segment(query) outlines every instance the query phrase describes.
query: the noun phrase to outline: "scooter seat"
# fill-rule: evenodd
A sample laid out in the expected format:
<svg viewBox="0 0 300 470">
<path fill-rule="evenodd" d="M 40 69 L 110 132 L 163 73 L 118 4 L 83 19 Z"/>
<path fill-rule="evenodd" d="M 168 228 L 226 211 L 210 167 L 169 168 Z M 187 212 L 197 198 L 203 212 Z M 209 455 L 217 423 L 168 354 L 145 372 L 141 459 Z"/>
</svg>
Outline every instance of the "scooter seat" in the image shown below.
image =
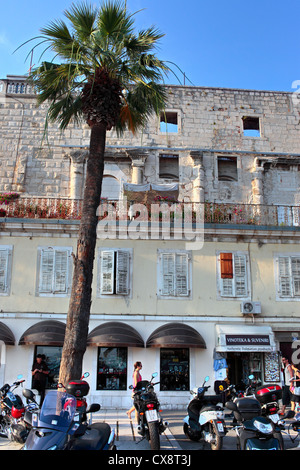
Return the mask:
<svg viewBox="0 0 300 470">
<path fill-rule="evenodd" d="M 107 444 L 111 431 L 110 426 L 106 423 L 95 423 L 88 427 L 84 435 L 81 436 L 74 440 L 69 450 L 101 450 Z"/>
</svg>

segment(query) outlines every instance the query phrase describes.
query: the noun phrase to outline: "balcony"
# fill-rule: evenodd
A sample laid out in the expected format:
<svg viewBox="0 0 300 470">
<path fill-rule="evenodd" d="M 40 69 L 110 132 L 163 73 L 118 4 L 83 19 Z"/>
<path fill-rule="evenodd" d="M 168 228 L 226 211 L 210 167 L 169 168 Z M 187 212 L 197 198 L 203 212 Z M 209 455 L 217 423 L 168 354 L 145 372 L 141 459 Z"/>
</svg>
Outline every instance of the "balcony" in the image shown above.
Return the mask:
<svg viewBox="0 0 300 470">
<path fill-rule="evenodd" d="M 290 227 L 299 227 L 300 215 L 300 206 L 275 206 L 248 204 L 228 204 L 207 202 L 203 204 L 199 203 L 178 203 L 166 202 L 154 204 L 125 205 L 125 210 L 120 211 L 119 201 L 112 201 L 102 200 L 98 209 L 99 220 L 104 218 L 108 215 L 113 216 L 117 220 L 133 220 L 143 216 L 143 220 L 160 221 L 165 217 L 170 217 L 170 222 L 182 221 L 199 222 L 199 213 L 202 221 L 206 224 L 213 224 L 245 226 Z M 80 220 L 82 209 L 82 200 L 75 200 L 63 198 L 21 197 L 0 203 L 0 222 L 8 218 L 37 219 L 53 219 Z"/>
</svg>

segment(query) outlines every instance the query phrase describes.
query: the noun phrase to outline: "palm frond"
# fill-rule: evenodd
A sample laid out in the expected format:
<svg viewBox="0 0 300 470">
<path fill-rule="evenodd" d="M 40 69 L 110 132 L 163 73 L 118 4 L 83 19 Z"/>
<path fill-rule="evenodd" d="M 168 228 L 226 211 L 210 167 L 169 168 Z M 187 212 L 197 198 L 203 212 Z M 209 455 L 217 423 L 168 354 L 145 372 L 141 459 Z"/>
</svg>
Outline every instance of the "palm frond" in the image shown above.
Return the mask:
<svg viewBox="0 0 300 470">
<path fill-rule="evenodd" d="M 45 50 L 51 49 L 55 56 L 55 62 L 44 62 L 32 71 L 30 77 L 38 92 L 38 103 L 49 102 L 49 121 L 58 121 L 61 128 L 65 128 L 73 119 L 81 119 L 84 109 L 84 116 L 94 116 L 87 121 L 90 125 L 100 119 L 110 127 L 115 125 L 118 132 L 127 128 L 134 132 L 145 124 L 150 115 L 164 108 L 167 97 L 162 83 L 169 70 L 165 63 L 158 58 L 155 53 L 159 40 L 164 36 L 158 29 L 153 26 L 138 32 L 134 31 L 134 15 L 128 12 L 123 0 L 105 0 L 98 8 L 84 2 L 74 3 L 64 13 L 66 21 L 60 20 L 51 21 L 47 26 L 41 29 L 41 35 L 32 50 L 39 45 L 45 45 Z M 123 95 L 119 90 L 124 90 Z"/>
</svg>

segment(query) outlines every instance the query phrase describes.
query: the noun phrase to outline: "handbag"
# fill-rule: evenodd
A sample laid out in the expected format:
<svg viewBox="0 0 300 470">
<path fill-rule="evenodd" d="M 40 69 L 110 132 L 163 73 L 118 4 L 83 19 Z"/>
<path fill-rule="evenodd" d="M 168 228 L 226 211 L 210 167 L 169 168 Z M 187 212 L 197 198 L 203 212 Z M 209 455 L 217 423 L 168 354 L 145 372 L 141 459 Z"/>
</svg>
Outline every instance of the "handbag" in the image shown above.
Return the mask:
<svg viewBox="0 0 300 470">
<path fill-rule="evenodd" d="M 300 386 L 294 388 L 294 393 L 293 391 L 294 395 L 300 395 Z"/>
</svg>

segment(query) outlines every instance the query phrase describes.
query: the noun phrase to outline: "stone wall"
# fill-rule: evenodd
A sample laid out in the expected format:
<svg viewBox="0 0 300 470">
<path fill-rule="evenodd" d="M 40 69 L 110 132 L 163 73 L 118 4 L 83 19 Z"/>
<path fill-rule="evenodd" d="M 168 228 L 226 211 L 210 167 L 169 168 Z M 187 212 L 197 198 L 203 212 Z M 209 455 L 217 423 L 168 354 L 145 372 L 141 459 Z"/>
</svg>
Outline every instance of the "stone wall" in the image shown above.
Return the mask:
<svg viewBox="0 0 300 470">
<path fill-rule="evenodd" d="M 204 201 L 299 205 L 297 197 L 299 190 L 300 141 L 299 110 L 293 103 L 293 93 L 177 86 L 169 86 L 166 116 L 170 113 L 177 117 L 177 131 L 165 132 L 160 129 L 160 120 L 153 116 L 146 128 L 134 135 L 127 132 L 120 138 L 113 132 L 108 132 L 106 175 L 115 178 L 122 189 L 123 182 L 146 183 L 171 183 L 177 180 L 159 177 L 159 155 L 178 155 L 179 175 L 179 198 L 186 201 Z M 79 126 L 72 125 L 62 133 L 56 125 L 49 125 L 46 136 L 44 135 L 47 105 L 36 107 L 34 94 L 20 92 L 21 86 L 16 87 L 16 78 L 9 77 L 0 83 L 0 191 L 18 191 L 29 195 L 42 196 L 81 197 L 90 132 L 86 123 Z M 255 136 L 244 136 L 244 128 L 247 119 L 258 124 L 258 129 Z M 19 77 L 20 84 L 26 78 Z"/>
</svg>

